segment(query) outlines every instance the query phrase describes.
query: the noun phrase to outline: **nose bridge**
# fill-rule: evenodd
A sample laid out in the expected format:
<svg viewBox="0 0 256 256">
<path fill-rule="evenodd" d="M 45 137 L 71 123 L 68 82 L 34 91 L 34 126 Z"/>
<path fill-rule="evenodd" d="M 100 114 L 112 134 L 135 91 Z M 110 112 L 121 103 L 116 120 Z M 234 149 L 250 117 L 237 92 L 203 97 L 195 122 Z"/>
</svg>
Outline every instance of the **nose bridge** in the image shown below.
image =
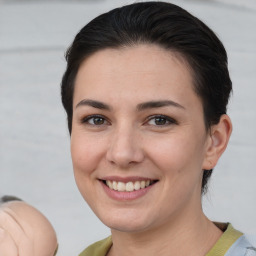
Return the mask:
<svg viewBox="0 0 256 256">
<path fill-rule="evenodd" d="M 143 151 L 140 142 L 140 138 L 139 133 L 136 128 L 124 121 L 115 127 L 117 128 L 113 130 L 113 132 L 107 154 L 107 159 L 111 162 L 119 166 L 124 167 L 128 166 L 132 163 L 137 163 L 142 161 L 143 159 Z"/>
</svg>

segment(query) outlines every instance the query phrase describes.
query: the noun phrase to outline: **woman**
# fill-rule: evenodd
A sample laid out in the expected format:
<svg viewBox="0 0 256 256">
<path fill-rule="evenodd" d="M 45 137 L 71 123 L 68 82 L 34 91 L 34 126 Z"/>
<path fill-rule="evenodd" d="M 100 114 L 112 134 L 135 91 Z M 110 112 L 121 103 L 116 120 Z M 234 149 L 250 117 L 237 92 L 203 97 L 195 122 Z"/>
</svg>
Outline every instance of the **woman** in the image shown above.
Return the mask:
<svg viewBox="0 0 256 256">
<path fill-rule="evenodd" d="M 111 229 L 112 236 L 89 247 L 81 255 L 107 256 L 128 255 L 243 255 L 255 252 L 241 233 L 228 224 L 213 223 L 204 215 L 201 205 L 201 195 L 207 190 L 207 181 L 228 143 L 232 128 L 231 120 L 226 114 L 227 105 L 232 86 L 227 66 L 227 56 L 223 45 L 212 31 L 199 20 L 181 8 L 172 4 L 161 2 L 145 2 L 130 5 L 115 9 L 96 18 L 84 27 L 75 38 L 67 53 L 67 68 L 62 81 L 62 102 L 67 113 L 68 125 L 71 137 L 71 151 L 75 177 L 80 192 L 100 220 Z"/>
</svg>

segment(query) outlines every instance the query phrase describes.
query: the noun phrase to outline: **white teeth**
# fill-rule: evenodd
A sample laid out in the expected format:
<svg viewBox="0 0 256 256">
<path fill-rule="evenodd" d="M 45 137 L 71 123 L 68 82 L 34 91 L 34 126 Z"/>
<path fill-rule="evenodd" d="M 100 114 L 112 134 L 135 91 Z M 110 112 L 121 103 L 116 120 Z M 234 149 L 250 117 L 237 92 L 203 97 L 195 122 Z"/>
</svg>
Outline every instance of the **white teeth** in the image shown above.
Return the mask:
<svg viewBox="0 0 256 256">
<path fill-rule="evenodd" d="M 134 187 L 133 182 L 130 182 L 126 183 L 126 191 L 129 191 L 130 192 L 134 190 Z"/>
<path fill-rule="evenodd" d="M 109 181 L 106 181 L 107 184 L 109 188 L 113 189 L 113 183 Z"/>
<path fill-rule="evenodd" d="M 106 183 L 106 184 L 110 189 L 115 190 L 121 192 L 131 192 L 135 190 L 139 190 L 149 186 L 151 183 L 151 181 L 149 180 L 138 181 L 132 182 L 133 181 L 126 182 L 128 183 L 107 180 Z"/>
<path fill-rule="evenodd" d="M 145 188 L 146 184 L 146 182 L 145 181 L 141 181 L 140 186 L 142 187 L 140 188 Z"/>
<path fill-rule="evenodd" d="M 139 190 L 140 188 L 140 181 L 136 181 L 134 184 L 134 186 L 135 190 Z"/>
<path fill-rule="evenodd" d="M 113 181 L 112 186 L 114 190 L 117 190 L 117 182 L 115 181 Z M 110 183 L 112 182 L 110 181 L 109 181 Z M 111 188 L 110 185 L 109 187 Z"/>
<path fill-rule="evenodd" d="M 117 190 L 121 192 L 121 191 L 125 191 L 126 190 L 126 186 L 125 183 L 121 182 L 118 182 L 117 185 Z"/>
</svg>

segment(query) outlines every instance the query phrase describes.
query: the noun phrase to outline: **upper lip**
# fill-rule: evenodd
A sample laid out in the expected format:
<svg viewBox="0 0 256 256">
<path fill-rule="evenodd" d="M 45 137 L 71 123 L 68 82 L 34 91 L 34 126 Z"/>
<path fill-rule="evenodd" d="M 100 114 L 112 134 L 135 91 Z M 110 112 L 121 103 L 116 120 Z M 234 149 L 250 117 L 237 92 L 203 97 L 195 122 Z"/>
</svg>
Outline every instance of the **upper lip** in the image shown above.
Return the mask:
<svg viewBox="0 0 256 256">
<path fill-rule="evenodd" d="M 153 181 L 157 179 L 153 179 L 148 177 L 132 176 L 128 177 L 112 176 L 106 176 L 99 179 L 102 180 L 107 181 L 105 180 L 113 181 L 122 182 L 126 183 L 132 181 L 130 182 L 141 181 L 146 181 L 148 180 Z"/>
</svg>

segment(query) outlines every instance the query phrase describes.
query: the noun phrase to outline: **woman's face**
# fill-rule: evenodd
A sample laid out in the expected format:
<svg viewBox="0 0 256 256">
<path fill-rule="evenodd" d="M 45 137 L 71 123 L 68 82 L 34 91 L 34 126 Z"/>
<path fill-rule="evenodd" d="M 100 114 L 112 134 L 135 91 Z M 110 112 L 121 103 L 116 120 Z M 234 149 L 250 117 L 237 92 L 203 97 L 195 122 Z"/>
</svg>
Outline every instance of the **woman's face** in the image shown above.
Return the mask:
<svg viewBox="0 0 256 256">
<path fill-rule="evenodd" d="M 71 141 L 71 150 L 75 177 L 79 190 L 97 216 L 110 228 L 122 231 L 137 232 L 156 228 L 162 225 L 170 224 L 198 214 L 201 208 L 201 189 L 202 171 L 207 163 L 207 150 L 211 143 L 211 137 L 205 130 L 202 104 L 200 98 L 195 94 L 192 84 L 192 77 L 186 63 L 179 58 L 175 54 L 153 45 L 140 45 L 119 49 L 107 49 L 97 52 L 83 62 L 78 72 L 75 84 Z"/>
</svg>

